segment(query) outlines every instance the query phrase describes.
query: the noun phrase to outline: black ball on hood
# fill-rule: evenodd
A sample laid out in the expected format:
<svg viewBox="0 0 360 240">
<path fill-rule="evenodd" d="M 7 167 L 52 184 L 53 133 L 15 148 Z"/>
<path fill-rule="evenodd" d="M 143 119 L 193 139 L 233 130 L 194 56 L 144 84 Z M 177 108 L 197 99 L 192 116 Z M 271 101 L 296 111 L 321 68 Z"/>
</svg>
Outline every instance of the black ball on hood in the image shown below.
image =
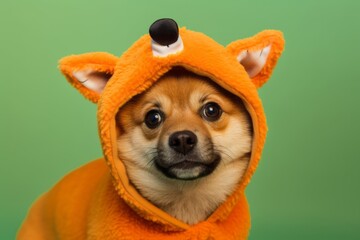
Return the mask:
<svg viewBox="0 0 360 240">
<path fill-rule="evenodd" d="M 172 19 L 168 18 L 164 18 L 162 19 L 156 20 L 150 27 L 149 29 L 149 33 L 152 39 L 159 44 L 165 46 L 171 45 L 177 41 L 179 36 L 179 31 L 177 23 Z"/>
</svg>

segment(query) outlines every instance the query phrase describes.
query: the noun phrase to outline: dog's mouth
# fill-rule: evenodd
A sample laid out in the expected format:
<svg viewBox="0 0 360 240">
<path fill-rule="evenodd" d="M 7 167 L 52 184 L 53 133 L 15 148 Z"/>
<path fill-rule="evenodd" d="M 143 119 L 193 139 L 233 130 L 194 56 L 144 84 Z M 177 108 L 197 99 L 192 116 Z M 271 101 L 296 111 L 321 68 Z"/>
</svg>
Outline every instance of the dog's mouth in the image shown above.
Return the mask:
<svg viewBox="0 0 360 240">
<path fill-rule="evenodd" d="M 168 166 L 163 166 L 160 162 L 162 161 L 155 160 L 155 165 L 159 171 L 160 171 L 166 176 L 173 179 L 186 180 L 194 180 L 199 178 L 204 177 L 210 174 L 215 170 L 219 163 L 221 159 L 220 155 L 215 154 L 212 161 L 208 163 L 204 163 L 204 162 L 197 160 L 184 158 L 184 159 L 180 161 Z"/>
</svg>

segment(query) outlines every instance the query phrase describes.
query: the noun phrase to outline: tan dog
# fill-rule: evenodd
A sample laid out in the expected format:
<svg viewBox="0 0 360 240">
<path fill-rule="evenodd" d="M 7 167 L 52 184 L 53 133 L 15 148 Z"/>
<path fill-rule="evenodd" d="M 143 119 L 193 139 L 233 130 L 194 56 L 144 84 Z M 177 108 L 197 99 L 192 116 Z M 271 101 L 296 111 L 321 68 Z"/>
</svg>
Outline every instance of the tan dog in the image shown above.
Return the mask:
<svg viewBox="0 0 360 240">
<path fill-rule="evenodd" d="M 121 113 L 117 115 L 118 129 L 120 133 L 118 139 L 119 156 L 125 164 L 130 180 L 144 197 L 174 217 L 189 224 L 195 224 L 207 218 L 233 191 L 245 171 L 249 161 L 252 142 L 252 129 L 250 117 L 240 99 L 227 92 L 208 79 L 180 69 L 170 71 L 146 92 L 134 98 L 123 107 Z"/>
<path fill-rule="evenodd" d="M 237 40 L 225 47 L 203 34 L 182 28 L 178 29 L 177 23 L 171 19 L 159 19 L 150 26 L 149 33 L 140 38 L 120 57 L 104 52 L 95 52 L 65 57 L 60 62 L 60 69 L 67 79 L 84 97 L 97 104 L 98 130 L 104 157 L 90 162 L 67 175 L 34 203 L 19 232 L 18 239 L 24 240 L 63 239 L 134 239 L 167 240 L 173 239 L 188 240 L 192 239 L 247 240 L 250 227 L 250 211 L 244 192 L 259 163 L 267 132 L 265 115 L 257 89 L 267 82 L 284 47 L 284 41 L 281 32 L 270 30 L 264 31 L 250 38 Z M 177 66 L 182 66 L 200 75 L 209 76 L 211 80 L 191 74 L 168 72 Z M 236 97 L 221 89 L 214 82 L 233 93 Z M 251 117 L 252 127 L 249 121 L 248 112 Z"/>
</svg>

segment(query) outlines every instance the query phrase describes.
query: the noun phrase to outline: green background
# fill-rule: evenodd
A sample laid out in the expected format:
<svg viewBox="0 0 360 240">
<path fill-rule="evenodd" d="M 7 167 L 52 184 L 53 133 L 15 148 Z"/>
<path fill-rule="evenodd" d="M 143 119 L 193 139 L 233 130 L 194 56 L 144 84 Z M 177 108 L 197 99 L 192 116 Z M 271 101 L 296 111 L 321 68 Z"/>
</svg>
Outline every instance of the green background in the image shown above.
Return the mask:
<svg viewBox="0 0 360 240">
<path fill-rule="evenodd" d="M 250 36 L 264 29 L 278 29 L 284 32 L 286 40 L 286 49 L 271 79 L 260 91 L 269 123 L 269 134 L 260 166 L 247 190 L 252 216 L 251 240 L 268 239 L 280 240 L 315 239 L 360 239 L 360 159 L 359 155 L 360 113 L 359 80 L 360 24 L 360 1 L 316 1 L 312 0 L 294 1 L 239 1 L 186 1 L 112 1 L 108 0 L 90 1 L 65 0 L 9 1 L 2 0 L 0 4 L 0 156 L 0 239 L 13 239 L 20 224 L 32 202 L 42 193 L 47 190 L 65 174 L 90 160 L 101 156 L 96 123 L 96 106 L 86 100 L 66 82 L 57 69 L 57 62 L 62 56 L 94 51 L 106 51 L 120 56 L 131 44 L 148 31 L 149 25 L 158 18 L 172 17 L 182 26 L 205 33 L 220 43 L 225 45 L 234 40 Z"/>
</svg>

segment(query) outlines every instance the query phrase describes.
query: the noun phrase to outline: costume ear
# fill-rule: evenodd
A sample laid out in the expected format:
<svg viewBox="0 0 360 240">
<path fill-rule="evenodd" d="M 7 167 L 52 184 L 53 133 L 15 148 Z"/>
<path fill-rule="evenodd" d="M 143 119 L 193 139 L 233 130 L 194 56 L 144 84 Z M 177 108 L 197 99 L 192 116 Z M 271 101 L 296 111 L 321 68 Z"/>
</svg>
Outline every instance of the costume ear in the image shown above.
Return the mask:
<svg viewBox="0 0 360 240">
<path fill-rule="evenodd" d="M 266 30 L 250 38 L 235 41 L 230 44 L 226 47 L 230 52 L 238 61 L 245 69 L 250 77 L 257 88 L 261 87 L 269 78 L 283 50 L 284 46 L 284 41 L 282 33 L 280 31 L 270 30 Z"/>
<path fill-rule="evenodd" d="M 91 101 L 95 103 L 99 100 L 100 96 L 108 81 L 114 73 L 114 69 L 118 58 L 110 54 L 106 53 L 99 52 L 97 53 L 90 53 L 78 55 L 74 55 L 66 57 L 60 60 L 59 65 L 60 70 L 66 77 L 69 82 L 84 96 Z"/>
</svg>

